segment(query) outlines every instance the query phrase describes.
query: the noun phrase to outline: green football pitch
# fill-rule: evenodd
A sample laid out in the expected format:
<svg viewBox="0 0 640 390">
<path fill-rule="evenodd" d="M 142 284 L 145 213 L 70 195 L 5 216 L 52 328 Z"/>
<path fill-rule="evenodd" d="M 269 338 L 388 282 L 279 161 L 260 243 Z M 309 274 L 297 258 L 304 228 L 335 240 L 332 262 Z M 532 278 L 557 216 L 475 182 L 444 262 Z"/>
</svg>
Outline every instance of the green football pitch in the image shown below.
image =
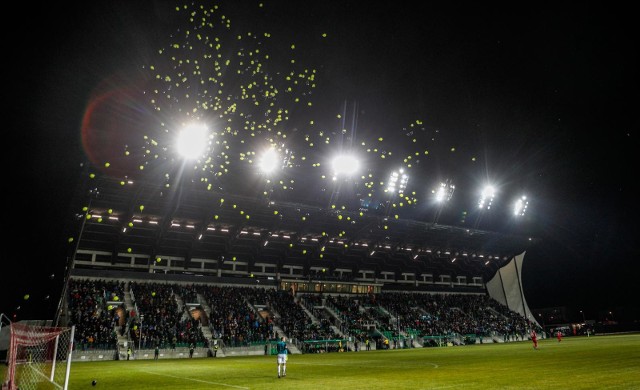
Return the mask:
<svg viewBox="0 0 640 390">
<path fill-rule="evenodd" d="M 554 338 L 541 341 L 536 351 L 530 341 L 462 346 L 315 354 L 291 355 L 288 360 L 286 377 L 277 378 L 276 356 L 257 356 L 187 359 L 96 362 L 72 362 L 69 389 L 133 389 L 137 390 L 186 389 L 508 389 L 640 389 L 640 334 L 581 337 L 566 337 L 560 343 Z"/>
</svg>

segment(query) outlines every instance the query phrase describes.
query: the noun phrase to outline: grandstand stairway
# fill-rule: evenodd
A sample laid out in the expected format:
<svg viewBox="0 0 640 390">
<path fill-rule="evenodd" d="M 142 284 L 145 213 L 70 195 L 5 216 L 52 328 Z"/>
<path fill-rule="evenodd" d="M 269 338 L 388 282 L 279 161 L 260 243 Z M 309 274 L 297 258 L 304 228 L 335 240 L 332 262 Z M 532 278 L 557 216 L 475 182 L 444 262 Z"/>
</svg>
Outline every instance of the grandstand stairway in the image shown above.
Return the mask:
<svg viewBox="0 0 640 390">
<path fill-rule="evenodd" d="M 409 332 L 408 332 L 403 331 L 399 333 L 406 338 L 408 340 L 410 340 L 413 335 L 413 337 L 412 342 L 414 348 L 422 348 L 423 346 L 423 340 L 420 339 L 417 332 L 414 332 L 414 335 Z M 411 342 L 412 341 L 407 341 L 407 342 Z"/>
<path fill-rule="evenodd" d="M 183 311 L 183 313 L 182 320 L 186 320 L 188 316 L 188 308 L 185 307 L 184 302 L 180 296 L 176 293 L 173 294 L 173 295 L 177 305 L 178 309 L 179 310 Z"/>
<path fill-rule="evenodd" d="M 290 354 L 300 354 L 302 353 L 295 344 L 291 343 L 288 343 L 287 346 Z"/>
<path fill-rule="evenodd" d="M 126 356 L 127 346 L 131 342 L 129 339 L 129 326 L 131 322 L 132 318 L 127 318 L 127 323 L 126 323 L 124 332 L 121 335 L 120 328 L 117 324 L 116 326 L 117 342 L 117 354 L 121 360 L 126 360 Z M 125 283 L 123 305 L 124 303 L 124 309 L 129 313 L 136 312 L 136 316 L 138 314 L 133 302 L 132 294 L 127 283 Z"/>
<path fill-rule="evenodd" d="M 347 338 L 347 337 L 339 328 L 334 325 L 331 325 L 330 327 L 333 332 L 341 338 Z"/>
<path fill-rule="evenodd" d="M 120 360 L 126 360 L 126 356 L 127 346 L 129 342 L 128 339 L 127 334 L 121 335 L 119 331 L 117 330 L 116 329 L 117 339 L 117 349 L 116 353 L 118 354 Z"/>
<path fill-rule="evenodd" d="M 324 309 L 336 319 L 339 321 L 343 321 L 333 307 L 330 305 L 325 304 L 323 307 L 324 307 Z"/>
<path fill-rule="evenodd" d="M 308 309 L 300 299 L 296 300 L 296 301 L 306 314 L 311 320 L 313 324 L 319 324 L 320 322 L 318 318 L 309 310 Z"/>
<path fill-rule="evenodd" d="M 199 304 L 203 309 L 208 319 L 209 318 L 211 317 L 211 308 L 208 304 L 205 298 L 202 294 L 198 293 L 197 295 L 197 299 Z"/>
<path fill-rule="evenodd" d="M 209 327 L 210 326 L 206 326 L 201 323 L 200 328 L 202 332 L 202 333 L 206 340 L 213 340 L 213 336 Z"/>
<path fill-rule="evenodd" d="M 335 319 L 337 323 L 341 324 L 342 320 L 338 314 L 336 313 L 335 309 L 330 306 L 332 305 L 327 304 L 326 300 L 323 300 L 323 306 L 318 307 L 316 308 L 321 308 L 324 310 Z M 333 332 L 341 338 L 347 338 L 348 336 L 344 334 L 339 327 L 335 325 L 331 325 L 330 328 Z M 346 348 L 353 350 L 355 349 L 355 346 L 350 343 L 347 343 Z"/>
<path fill-rule="evenodd" d="M 244 300 L 247 306 L 256 316 L 257 317 L 261 317 L 261 314 L 259 309 L 255 306 L 245 297 Z"/>
<path fill-rule="evenodd" d="M 207 326 L 201 325 L 201 329 L 202 333 L 205 338 L 205 339 L 209 341 L 208 348 L 210 353 L 210 357 L 214 355 L 214 342 L 220 343 L 222 341 L 218 340 L 215 340 L 213 336 L 209 327 L 210 326 Z M 216 357 L 225 357 L 224 353 L 223 348 L 218 348 L 217 352 Z M 218 344 L 219 346 L 222 344 Z"/>
<path fill-rule="evenodd" d="M 127 288 L 125 288 L 124 297 L 124 301 L 125 311 L 126 309 L 129 314 L 134 307 L 132 298 L 130 290 Z"/>
<path fill-rule="evenodd" d="M 499 312 L 493 308 L 489 306 L 487 306 L 484 308 L 488 311 L 492 312 L 494 315 L 502 317 L 506 319 L 508 319 L 508 317 L 504 315 L 505 314 Z"/>
<path fill-rule="evenodd" d="M 378 308 L 379 310 L 390 317 L 395 317 L 395 315 L 393 315 L 385 308 L 381 305 L 379 305 Z"/>
<path fill-rule="evenodd" d="M 208 304 L 205 298 L 202 294 L 198 293 L 197 296 L 197 301 L 204 311 L 205 319 L 202 323 L 201 330 L 205 338 L 210 341 L 209 344 L 209 348 L 210 356 L 214 356 L 214 339 L 218 343 L 219 347 L 215 357 L 225 357 L 224 349 L 222 346 L 221 340 L 216 340 L 213 335 L 210 328 L 211 308 Z M 206 322 L 206 326 L 203 324 Z"/>
</svg>

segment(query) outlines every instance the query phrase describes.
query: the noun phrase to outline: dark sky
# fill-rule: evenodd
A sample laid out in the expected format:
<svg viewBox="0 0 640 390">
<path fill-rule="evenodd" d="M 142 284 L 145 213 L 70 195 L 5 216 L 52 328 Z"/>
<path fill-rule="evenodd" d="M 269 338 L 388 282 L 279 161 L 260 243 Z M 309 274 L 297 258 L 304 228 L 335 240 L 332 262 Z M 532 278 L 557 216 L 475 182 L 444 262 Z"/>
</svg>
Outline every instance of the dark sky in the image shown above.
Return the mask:
<svg viewBox="0 0 640 390">
<path fill-rule="evenodd" d="M 288 49 L 295 42 L 297 58 L 318 70 L 312 114 L 328 125 L 337 113 L 357 109 L 357 137 L 385 136 L 385 148 L 430 150 L 430 155 L 415 169 L 427 178 L 456 177 L 458 202 L 442 222 L 459 223 L 459 212 L 472 198 L 472 188 L 487 179 L 502 182 L 503 193 L 527 191 L 530 197 L 530 211 L 525 224 L 509 231 L 539 237 L 541 243 L 528 250 L 523 269 L 524 290 L 531 309 L 565 305 L 572 311 L 585 310 L 589 318 L 610 310 L 627 318 L 638 311 L 639 252 L 634 241 L 639 214 L 635 205 L 635 154 L 638 148 L 637 119 L 632 113 L 637 102 L 637 42 L 632 37 L 632 10 L 586 5 L 558 8 L 533 5 L 526 9 L 485 6 L 476 10 L 454 5 L 446 9 L 425 5 L 399 7 L 394 3 L 355 2 L 263 2 L 239 2 L 219 6 L 232 20 L 234 31 L 271 31 L 272 73 L 282 61 L 282 73 L 287 69 Z M 1 253 L 3 295 L 0 312 L 23 319 L 41 317 L 40 308 L 56 306 L 68 247 L 65 224 L 75 210 L 71 204 L 86 154 L 81 141 L 82 121 L 95 90 L 118 75 L 131 80 L 139 79 L 142 65 L 149 63 L 185 24 L 176 17 L 174 2 L 120 2 L 94 1 L 83 5 L 47 4 L 20 14 L 19 27 L 5 33 L 5 100 L 8 104 L 5 149 L 5 209 L 9 210 Z M 501 230 L 506 226 L 488 218 L 482 228 Z M 303 122 L 293 111 L 289 130 Z M 407 126 L 418 118 L 422 120 L 419 130 Z M 412 130 L 422 134 L 414 145 Z"/>
</svg>

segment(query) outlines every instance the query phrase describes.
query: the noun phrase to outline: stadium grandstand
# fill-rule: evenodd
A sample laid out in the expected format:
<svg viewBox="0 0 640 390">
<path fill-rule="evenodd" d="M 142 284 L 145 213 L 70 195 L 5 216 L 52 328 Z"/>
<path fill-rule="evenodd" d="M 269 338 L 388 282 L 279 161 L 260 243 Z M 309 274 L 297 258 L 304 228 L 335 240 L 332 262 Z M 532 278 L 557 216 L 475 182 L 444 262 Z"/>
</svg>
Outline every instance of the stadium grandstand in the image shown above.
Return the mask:
<svg viewBox="0 0 640 390">
<path fill-rule="evenodd" d="M 285 335 L 291 342 L 291 353 L 309 353 L 372 348 L 406 348 L 526 340 L 532 327 L 541 330 L 528 308 L 521 288 L 520 269 L 530 238 L 417 221 L 406 218 L 392 218 L 376 209 L 361 208 L 354 212 L 204 190 L 189 182 L 176 189 L 140 180 L 121 181 L 101 174 L 83 182 L 77 202 L 84 205 L 76 216 L 73 252 L 69 259 L 65 286 L 54 321 L 57 326 L 75 326 L 74 360 L 152 359 L 157 358 L 200 357 L 274 353 L 276 339 Z"/>
</svg>

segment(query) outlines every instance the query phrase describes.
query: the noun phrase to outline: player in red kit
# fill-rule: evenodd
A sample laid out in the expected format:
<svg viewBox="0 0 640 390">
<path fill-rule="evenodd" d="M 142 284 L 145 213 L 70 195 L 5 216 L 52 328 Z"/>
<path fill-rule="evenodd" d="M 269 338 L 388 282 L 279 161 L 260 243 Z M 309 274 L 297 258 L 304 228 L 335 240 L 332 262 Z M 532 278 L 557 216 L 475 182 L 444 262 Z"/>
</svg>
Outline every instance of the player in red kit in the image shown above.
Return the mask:
<svg viewBox="0 0 640 390">
<path fill-rule="evenodd" d="M 557 338 L 558 342 L 561 342 L 562 340 L 562 333 L 563 332 L 559 331 L 557 333 Z"/>
<path fill-rule="evenodd" d="M 531 332 L 530 336 L 533 343 L 534 350 L 538 348 L 538 346 L 537 334 L 534 329 L 532 329 Z"/>
</svg>

